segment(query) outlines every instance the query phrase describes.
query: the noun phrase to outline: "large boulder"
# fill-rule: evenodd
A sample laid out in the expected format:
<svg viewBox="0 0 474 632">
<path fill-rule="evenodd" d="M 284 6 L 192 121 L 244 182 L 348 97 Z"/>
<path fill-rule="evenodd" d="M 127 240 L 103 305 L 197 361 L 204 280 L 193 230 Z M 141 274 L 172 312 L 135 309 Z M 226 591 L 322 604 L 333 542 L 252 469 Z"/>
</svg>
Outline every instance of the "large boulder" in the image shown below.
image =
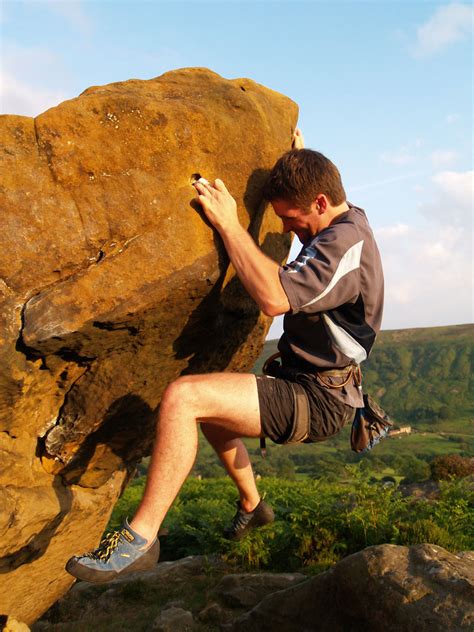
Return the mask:
<svg viewBox="0 0 474 632">
<path fill-rule="evenodd" d="M 474 626 L 474 553 L 455 555 L 436 545 L 426 544 L 407 547 L 386 544 L 371 547 L 343 559 L 330 570 L 302 583 L 267 596 L 253 609 L 236 620 L 228 629 L 234 632 L 261 632 L 277 630 L 281 632 L 301 631 L 338 632 L 352 631 L 381 632 L 456 632 L 472 630 Z"/>
<path fill-rule="evenodd" d="M 133 80 L 87 89 L 83 94 L 34 118 L 10 115 L 0 117 L 2 176 L 1 183 L 0 338 L 0 571 L 2 575 L 0 610 L 30 624 L 70 587 L 72 580 L 62 569 L 69 556 L 96 545 L 114 504 L 138 459 L 149 452 L 157 407 L 166 384 L 183 373 L 214 371 L 249 371 L 258 355 L 270 323 L 244 291 L 229 263 L 220 238 L 203 218 L 190 183 L 195 175 L 223 179 L 237 200 L 240 220 L 269 255 L 282 262 L 290 247 L 277 219 L 261 200 L 261 186 L 267 172 L 282 153 L 290 148 L 298 107 L 286 97 L 246 79 L 228 81 L 207 69 L 182 69 L 148 81 Z"/>
</svg>

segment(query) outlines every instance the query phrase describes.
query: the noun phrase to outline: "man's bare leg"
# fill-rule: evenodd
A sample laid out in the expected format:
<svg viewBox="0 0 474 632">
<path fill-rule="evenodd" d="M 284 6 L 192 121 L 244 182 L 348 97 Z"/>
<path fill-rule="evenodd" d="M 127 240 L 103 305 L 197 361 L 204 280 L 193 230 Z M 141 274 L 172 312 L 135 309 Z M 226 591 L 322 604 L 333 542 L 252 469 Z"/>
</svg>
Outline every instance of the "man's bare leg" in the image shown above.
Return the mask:
<svg viewBox="0 0 474 632">
<path fill-rule="evenodd" d="M 236 485 L 238 489 L 240 497 L 240 506 L 246 512 L 251 512 L 258 505 L 260 498 L 247 450 L 241 439 L 237 437 L 234 433 L 224 428 L 208 423 L 202 423 L 201 428 L 206 438 L 215 450 L 226 470 Z"/>
<path fill-rule="evenodd" d="M 154 539 L 165 516 L 191 469 L 196 457 L 198 441 L 197 422 L 205 422 L 225 429 L 237 436 L 260 437 L 261 429 L 258 396 L 255 376 L 248 374 L 219 373 L 215 374 L 188 376 L 179 378 L 166 389 L 161 403 L 156 436 L 144 494 L 139 507 L 129 526 L 149 541 Z"/>
</svg>

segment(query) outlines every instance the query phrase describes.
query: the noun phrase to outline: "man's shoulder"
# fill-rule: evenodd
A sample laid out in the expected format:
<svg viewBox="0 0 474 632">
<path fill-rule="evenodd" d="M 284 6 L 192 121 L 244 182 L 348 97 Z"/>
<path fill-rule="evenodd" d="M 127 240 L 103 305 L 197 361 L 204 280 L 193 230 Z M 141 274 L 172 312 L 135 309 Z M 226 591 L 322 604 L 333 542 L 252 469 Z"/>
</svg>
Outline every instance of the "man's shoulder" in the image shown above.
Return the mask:
<svg viewBox="0 0 474 632">
<path fill-rule="evenodd" d="M 358 241 L 360 240 L 373 239 L 373 233 L 366 214 L 362 208 L 349 204 L 349 210 L 342 214 L 339 219 L 330 226 L 334 232 L 333 234 L 339 239 L 353 240 Z"/>
<path fill-rule="evenodd" d="M 334 226 L 340 225 L 341 227 L 348 226 L 368 226 L 368 219 L 365 210 L 350 203 L 348 203 L 349 208 L 346 212 L 342 213 L 340 217 L 339 222 L 335 222 Z"/>
<path fill-rule="evenodd" d="M 356 207 L 351 207 L 339 216 L 325 229 L 318 234 L 313 240 L 312 245 L 316 246 L 319 244 L 327 244 L 334 242 L 341 246 L 355 243 L 364 238 L 361 235 L 365 226 L 368 226 L 367 219 L 363 210 Z"/>
</svg>

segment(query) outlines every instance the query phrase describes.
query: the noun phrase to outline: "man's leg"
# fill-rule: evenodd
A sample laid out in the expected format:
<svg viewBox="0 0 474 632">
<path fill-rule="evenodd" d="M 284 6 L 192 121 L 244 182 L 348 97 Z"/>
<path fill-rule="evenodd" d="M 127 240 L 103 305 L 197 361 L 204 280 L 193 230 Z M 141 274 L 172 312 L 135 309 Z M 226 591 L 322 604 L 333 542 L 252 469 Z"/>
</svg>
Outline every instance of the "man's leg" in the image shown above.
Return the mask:
<svg viewBox="0 0 474 632">
<path fill-rule="evenodd" d="M 254 475 L 246 447 L 240 438 L 236 437 L 235 433 L 221 427 L 207 423 L 201 423 L 201 428 L 205 436 L 216 452 L 229 475 L 237 486 L 240 497 L 240 506 L 245 512 L 249 512 L 253 511 L 260 501 L 260 496 L 256 486 Z"/>
<path fill-rule="evenodd" d="M 108 535 L 96 550 L 70 558 L 66 565 L 66 570 L 79 579 L 100 583 L 110 581 L 122 573 L 150 569 L 156 564 L 159 554 L 159 540 L 154 541 L 162 521 L 193 465 L 197 450 L 197 423 L 202 422 L 226 430 L 235 436 L 259 437 L 261 433 L 259 402 L 255 376 L 238 374 L 210 374 L 208 375 L 183 377 L 172 383 L 165 391 L 160 408 L 155 443 L 143 498 L 135 516 L 130 525 L 126 521 L 121 529 Z M 252 528 L 267 524 L 273 520 L 273 510 L 260 502 L 256 510 L 246 513 L 238 512 L 227 535 L 231 539 L 239 539 Z M 251 470 L 244 461 L 243 477 L 234 459 L 234 474 L 242 489 L 252 495 Z M 239 445 L 227 451 L 225 459 L 232 458 L 232 450 L 239 454 Z"/>
<path fill-rule="evenodd" d="M 156 436 L 144 494 L 140 506 L 129 526 L 150 542 L 154 539 L 165 516 L 191 469 L 196 458 L 198 439 L 197 423 L 202 422 L 227 430 L 235 436 L 260 437 L 261 430 L 258 394 L 255 376 L 248 374 L 221 373 L 180 377 L 166 389 L 161 403 Z M 244 468 L 244 479 L 248 481 L 248 469 Z M 237 480 L 243 480 L 238 471 Z"/>
</svg>

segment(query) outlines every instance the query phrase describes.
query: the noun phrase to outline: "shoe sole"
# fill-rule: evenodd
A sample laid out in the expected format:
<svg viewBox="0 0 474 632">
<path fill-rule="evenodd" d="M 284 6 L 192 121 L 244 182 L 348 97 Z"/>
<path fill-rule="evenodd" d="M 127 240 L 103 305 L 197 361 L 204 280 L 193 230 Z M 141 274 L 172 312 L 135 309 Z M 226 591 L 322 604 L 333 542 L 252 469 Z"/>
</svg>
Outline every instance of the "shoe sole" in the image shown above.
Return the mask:
<svg viewBox="0 0 474 632">
<path fill-rule="evenodd" d="M 80 580 L 92 583 L 105 583 L 117 578 L 125 574 L 140 571 L 152 570 L 156 565 L 159 559 L 160 549 L 159 539 L 157 539 L 147 552 L 130 565 L 119 571 L 99 571 L 95 569 L 86 567 L 82 565 L 73 557 L 67 563 L 65 569 L 71 575 Z"/>
</svg>

